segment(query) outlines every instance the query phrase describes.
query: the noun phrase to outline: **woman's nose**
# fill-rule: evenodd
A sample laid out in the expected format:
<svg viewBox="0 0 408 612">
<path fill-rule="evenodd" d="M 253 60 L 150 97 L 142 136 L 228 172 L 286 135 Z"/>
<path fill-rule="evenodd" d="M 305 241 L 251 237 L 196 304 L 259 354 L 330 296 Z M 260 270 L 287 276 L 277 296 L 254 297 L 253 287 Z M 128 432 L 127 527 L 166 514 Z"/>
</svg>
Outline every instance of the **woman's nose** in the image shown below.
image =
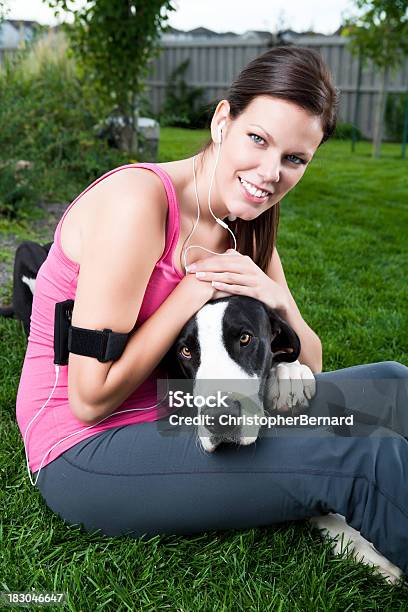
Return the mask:
<svg viewBox="0 0 408 612">
<path fill-rule="evenodd" d="M 279 182 L 281 170 L 280 163 L 277 163 L 273 165 L 273 167 L 269 166 L 268 169 L 264 169 L 260 171 L 260 175 L 262 178 L 262 184 L 265 185 L 271 183 L 275 183 Z"/>
<path fill-rule="evenodd" d="M 273 158 L 269 158 L 267 165 L 263 166 L 260 170 L 260 176 L 262 177 L 262 181 L 264 185 L 270 183 L 274 183 L 279 182 L 280 178 L 281 168 L 281 160 L 275 156 Z"/>
</svg>

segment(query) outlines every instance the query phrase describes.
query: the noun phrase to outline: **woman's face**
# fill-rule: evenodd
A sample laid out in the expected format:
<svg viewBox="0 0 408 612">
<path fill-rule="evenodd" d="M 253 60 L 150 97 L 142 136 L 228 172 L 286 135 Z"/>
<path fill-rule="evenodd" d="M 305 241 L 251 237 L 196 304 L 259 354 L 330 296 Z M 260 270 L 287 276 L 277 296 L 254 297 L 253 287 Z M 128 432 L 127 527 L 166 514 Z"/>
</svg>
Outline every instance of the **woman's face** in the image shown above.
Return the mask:
<svg viewBox="0 0 408 612">
<path fill-rule="evenodd" d="M 257 217 L 279 201 L 299 182 L 323 137 L 323 133 L 320 118 L 307 112 L 290 102 L 268 96 L 259 96 L 250 103 L 244 112 L 233 121 L 228 117 L 229 103 L 224 99 L 218 106 L 212 122 L 213 135 L 216 136 L 219 123 L 227 117 L 227 121 L 222 130 L 222 140 L 220 156 L 216 176 L 218 191 L 229 212 L 245 220 L 249 220 Z M 266 196 L 263 192 L 260 197 L 248 183 L 269 192 Z"/>
</svg>

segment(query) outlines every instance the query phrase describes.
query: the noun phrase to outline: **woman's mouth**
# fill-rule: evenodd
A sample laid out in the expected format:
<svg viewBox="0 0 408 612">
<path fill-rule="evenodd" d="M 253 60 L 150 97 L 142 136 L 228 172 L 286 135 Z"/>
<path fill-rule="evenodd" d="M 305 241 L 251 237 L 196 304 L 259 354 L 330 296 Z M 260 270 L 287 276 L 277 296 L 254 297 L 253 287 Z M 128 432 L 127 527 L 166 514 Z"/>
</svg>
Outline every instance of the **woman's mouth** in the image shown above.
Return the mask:
<svg viewBox="0 0 408 612">
<path fill-rule="evenodd" d="M 242 190 L 245 196 L 248 201 L 258 203 L 262 203 L 266 201 L 272 193 L 260 190 L 256 188 L 250 183 L 246 181 L 240 177 L 238 177 L 239 182 Z"/>
</svg>

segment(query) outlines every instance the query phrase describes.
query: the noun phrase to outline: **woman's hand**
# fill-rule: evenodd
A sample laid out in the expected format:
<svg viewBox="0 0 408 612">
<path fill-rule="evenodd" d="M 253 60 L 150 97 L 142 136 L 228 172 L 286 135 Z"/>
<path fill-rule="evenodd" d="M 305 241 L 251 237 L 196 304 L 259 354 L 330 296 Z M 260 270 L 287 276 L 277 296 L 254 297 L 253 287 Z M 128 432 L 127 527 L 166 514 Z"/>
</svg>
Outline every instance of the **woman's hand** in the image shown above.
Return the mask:
<svg viewBox="0 0 408 612">
<path fill-rule="evenodd" d="M 211 300 L 223 297 L 227 297 L 231 295 L 230 293 L 226 293 L 218 290 L 213 287 L 210 283 L 204 283 L 196 278 L 195 274 L 186 274 L 186 276 L 182 279 L 182 283 L 187 283 L 194 295 L 197 295 L 197 293 L 202 294 L 205 303 Z"/>
<path fill-rule="evenodd" d="M 287 296 L 283 288 L 264 273 L 249 256 L 244 256 L 233 249 L 228 249 L 225 253 L 218 255 L 213 255 L 203 259 L 189 266 L 188 273 L 203 272 L 203 276 L 195 276 L 202 282 L 211 283 L 216 290 L 212 299 L 229 295 L 245 295 L 260 300 L 270 307 L 286 313 L 288 309 Z"/>
</svg>

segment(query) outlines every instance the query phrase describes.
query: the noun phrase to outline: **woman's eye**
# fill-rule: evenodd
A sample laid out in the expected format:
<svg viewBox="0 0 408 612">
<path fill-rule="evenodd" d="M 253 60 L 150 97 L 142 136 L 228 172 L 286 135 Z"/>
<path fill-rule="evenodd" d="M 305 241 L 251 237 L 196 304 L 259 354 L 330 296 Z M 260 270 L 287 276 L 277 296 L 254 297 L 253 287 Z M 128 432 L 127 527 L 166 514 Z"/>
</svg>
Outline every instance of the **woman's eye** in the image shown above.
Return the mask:
<svg viewBox="0 0 408 612">
<path fill-rule="evenodd" d="M 190 359 L 191 357 L 191 353 L 187 346 L 183 346 L 180 351 L 180 354 L 184 357 Z"/>
<path fill-rule="evenodd" d="M 290 162 L 294 163 L 296 165 L 305 165 L 306 161 L 302 159 L 295 155 L 288 155 L 287 158 L 288 158 Z M 249 136 L 254 143 L 262 145 L 266 142 L 263 138 L 254 133 L 250 133 Z"/>
<path fill-rule="evenodd" d="M 242 333 L 240 337 L 240 344 L 241 346 L 245 346 L 249 344 L 252 338 L 252 336 L 248 333 L 244 332 L 246 333 Z"/>
<path fill-rule="evenodd" d="M 289 160 L 291 161 L 297 165 L 305 164 L 306 162 L 302 159 L 298 157 L 295 155 L 289 155 L 286 157 L 291 158 L 293 158 Z M 295 161 L 296 160 L 298 161 Z"/>
<path fill-rule="evenodd" d="M 258 141 L 255 140 L 252 141 L 256 143 L 254 144 L 262 144 L 259 141 L 260 140 L 263 142 L 265 142 L 265 140 L 261 137 L 253 133 L 251 133 L 250 135 L 249 133 L 250 139 L 253 135 L 256 139 L 259 139 Z"/>
</svg>

